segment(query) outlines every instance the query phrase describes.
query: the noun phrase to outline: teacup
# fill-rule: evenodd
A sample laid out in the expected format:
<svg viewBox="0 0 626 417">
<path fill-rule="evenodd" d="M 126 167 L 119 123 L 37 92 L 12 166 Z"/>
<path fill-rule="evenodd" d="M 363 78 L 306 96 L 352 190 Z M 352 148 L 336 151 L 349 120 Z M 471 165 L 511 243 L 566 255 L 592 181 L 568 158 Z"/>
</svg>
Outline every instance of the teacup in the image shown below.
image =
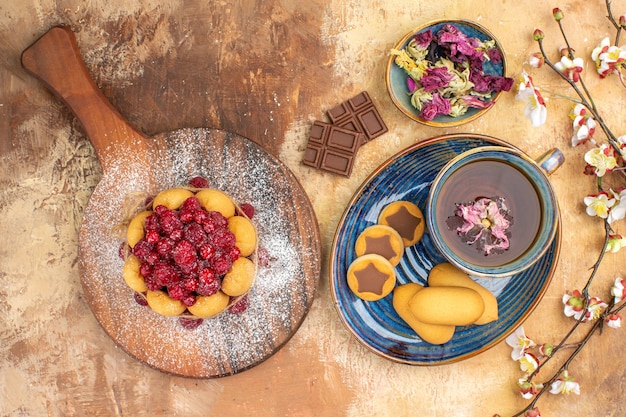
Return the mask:
<svg viewBox="0 0 626 417">
<path fill-rule="evenodd" d="M 513 148 L 498 146 L 485 146 L 472 149 L 455 157 L 444 166 L 432 182 L 427 205 L 427 226 L 434 245 L 449 262 L 471 275 L 486 277 L 508 277 L 529 268 L 545 254 L 556 236 L 559 219 L 558 205 L 554 191 L 548 178 L 564 161 L 563 154 L 557 149 L 552 149 L 536 160 Z"/>
</svg>

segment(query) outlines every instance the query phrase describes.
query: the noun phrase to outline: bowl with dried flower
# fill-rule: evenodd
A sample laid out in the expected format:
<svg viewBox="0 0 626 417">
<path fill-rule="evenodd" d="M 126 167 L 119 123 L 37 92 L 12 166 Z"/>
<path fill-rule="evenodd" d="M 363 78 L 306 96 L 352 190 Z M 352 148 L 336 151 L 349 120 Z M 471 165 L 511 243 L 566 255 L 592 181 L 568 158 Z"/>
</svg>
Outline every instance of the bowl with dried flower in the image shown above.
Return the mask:
<svg viewBox="0 0 626 417">
<path fill-rule="evenodd" d="M 492 107 L 502 92 L 510 91 L 514 80 L 506 76 L 506 62 L 504 52 L 498 41 L 487 29 L 476 23 L 464 20 L 446 20 L 432 22 L 419 27 L 405 35 L 391 50 L 386 70 L 386 85 L 392 101 L 400 111 L 412 119 L 426 125 L 443 127 L 460 125 L 471 121 L 479 117 Z"/>
</svg>

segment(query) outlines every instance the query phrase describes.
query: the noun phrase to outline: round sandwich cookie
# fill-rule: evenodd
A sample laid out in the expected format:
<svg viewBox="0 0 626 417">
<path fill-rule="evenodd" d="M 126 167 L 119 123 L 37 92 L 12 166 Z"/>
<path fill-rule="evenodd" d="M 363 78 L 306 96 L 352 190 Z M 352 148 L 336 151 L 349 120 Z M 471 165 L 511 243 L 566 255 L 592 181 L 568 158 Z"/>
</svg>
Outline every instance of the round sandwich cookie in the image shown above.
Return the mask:
<svg viewBox="0 0 626 417">
<path fill-rule="evenodd" d="M 402 238 L 396 230 L 389 226 L 377 224 L 368 227 L 361 232 L 356 241 L 355 246 L 355 252 L 358 257 L 368 254 L 377 254 L 384 257 L 394 266 L 398 265 L 404 253 L 404 243 Z"/>
<path fill-rule="evenodd" d="M 376 301 L 383 298 L 391 293 L 396 283 L 396 275 L 394 266 L 383 256 L 376 254 L 366 254 L 355 259 L 348 268 L 347 277 L 348 287 L 360 298 L 367 301 Z"/>
<path fill-rule="evenodd" d="M 420 240 L 424 233 L 425 227 L 425 220 L 422 211 L 414 204 L 408 201 L 396 201 L 386 206 L 379 215 L 378 222 L 380 224 L 390 226 L 398 232 L 404 241 L 404 246 L 407 247 L 414 245 Z"/>
</svg>

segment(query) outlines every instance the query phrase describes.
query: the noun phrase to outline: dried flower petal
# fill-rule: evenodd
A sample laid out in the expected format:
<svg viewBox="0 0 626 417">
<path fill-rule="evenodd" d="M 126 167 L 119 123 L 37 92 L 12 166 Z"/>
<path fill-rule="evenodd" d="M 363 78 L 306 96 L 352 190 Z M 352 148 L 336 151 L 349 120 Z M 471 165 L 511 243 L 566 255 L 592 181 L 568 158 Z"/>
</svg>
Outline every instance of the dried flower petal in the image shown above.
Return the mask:
<svg viewBox="0 0 626 417">
<path fill-rule="evenodd" d="M 509 247 L 510 232 L 508 229 L 512 224 L 513 220 L 503 198 L 497 197 L 495 198 L 481 198 L 471 203 L 457 204 L 457 209 L 454 216 L 449 217 L 446 222 L 449 228 L 456 231 L 461 240 L 470 245 L 475 245 L 476 249 L 482 252 L 486 255 L 502 253 Z"/>
<path fill-rule="evenodd" d="M 418 45 L 423 48 L 428 48 L 428 47 L 434 39 L 434 35 L 433 34 L 431 29 L 424 31 L 419 33 L 414 36 L 414 38 L 417 44 Z"/>
<path fill-rule="evenodd" d="M 427 120 L 433 120 L 436 116 L 449 114 L 450 110 L 450 101 L 442 96 L 438 93 L 434 93 L 431 100 L 425 103 L 424 104 L 422 110 L 422 117 Z"/>
<path fill-rule="evenodd" d="M 447 87 L 450 81 L 454 78 L 453 74 L 449 73 L 446 67 L 435 67 L 427 70 L 420 80 L 421 83 L 425 91 L 432 91 Z"/>
</svg>

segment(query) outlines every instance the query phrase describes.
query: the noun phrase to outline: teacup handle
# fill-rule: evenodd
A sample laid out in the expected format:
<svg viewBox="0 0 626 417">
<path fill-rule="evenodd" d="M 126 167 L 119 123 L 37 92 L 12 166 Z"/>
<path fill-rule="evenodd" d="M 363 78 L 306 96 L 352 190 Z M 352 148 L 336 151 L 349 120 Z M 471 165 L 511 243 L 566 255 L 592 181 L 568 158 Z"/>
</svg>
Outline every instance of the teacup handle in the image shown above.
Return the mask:
<svg viewBox="0 0 626 417">
<path fill-rule="evenodd" d="M 565 158 L 563 153 L 557 148 L 552 148 L 536 159 L 536 162 L 539 166 L 548 176 L 555 172 L 564 162 Z"/>
</svg>

